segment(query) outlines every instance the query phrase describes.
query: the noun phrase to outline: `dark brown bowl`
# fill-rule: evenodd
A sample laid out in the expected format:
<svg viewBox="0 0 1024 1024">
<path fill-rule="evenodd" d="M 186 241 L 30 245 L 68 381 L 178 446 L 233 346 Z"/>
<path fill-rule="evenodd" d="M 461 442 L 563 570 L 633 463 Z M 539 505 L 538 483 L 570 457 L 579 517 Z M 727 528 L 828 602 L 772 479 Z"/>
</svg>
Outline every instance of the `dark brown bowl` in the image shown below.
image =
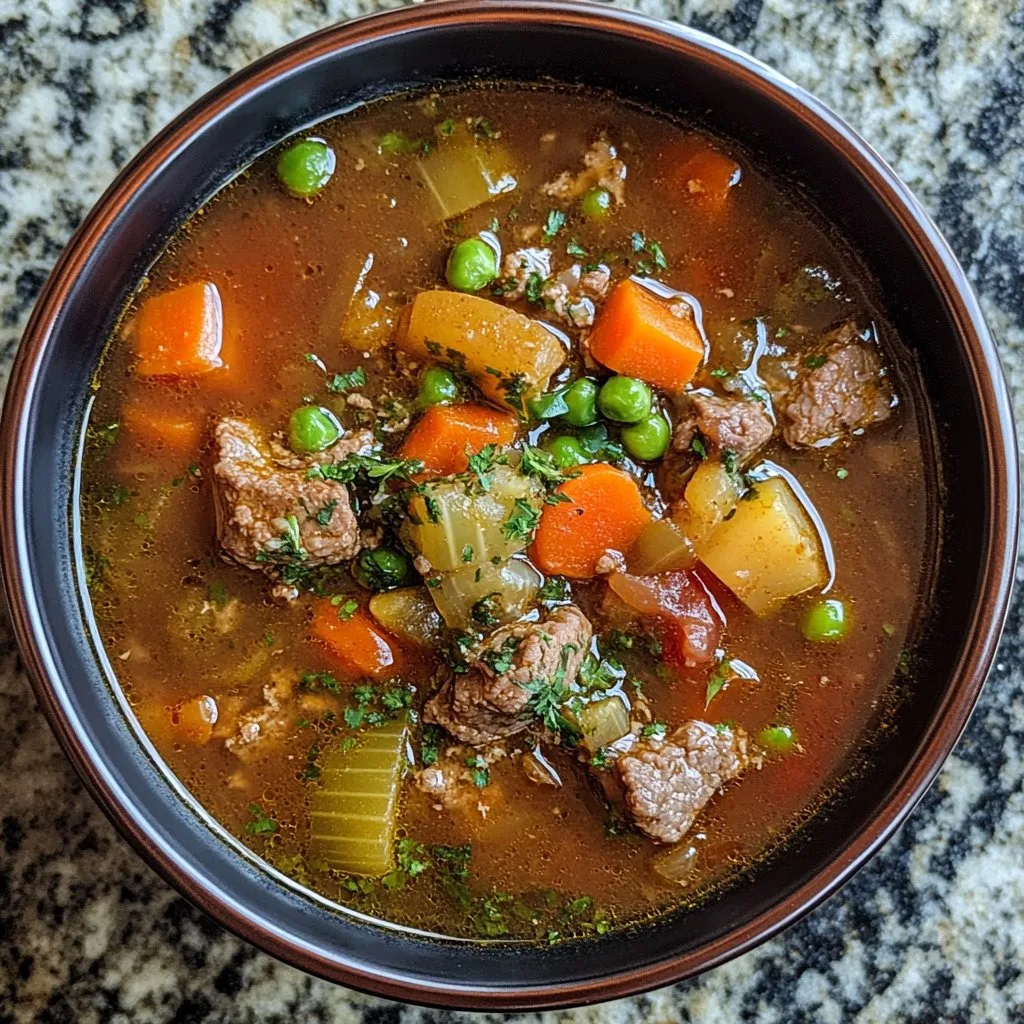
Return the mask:
<svg viewBox="0 0 1024 1024">
<path fill-rule="evenodd" d="M 224 82 L 172 123 L 126 167 L 72 239 L 44 288 L 18 354 L 3 413 L 2 548 L 7 593 L 23 657 L 44 711 L 73 763 L 111 819 L 160 874 L 221 924 L 280 958 L 315 974 L 381 995 L 437 1005 L 505 1009 L 593 1002 L 667 984 L 720 963 L 773 935 L 837 889 L 885 842 L 923 794 L 963 729 L 989 668 L 1007 607 L 1015 556 L 1018 484 L 1012 416 L 996 352 L 969 285 L 942 238 L 911 194 L 855 133 L 813 98 L 751 58 L 697 32 L 637 15 L 573 2 L 458 2 L 402 9 L 323 31 L 288 46 Z M 432 940 L 367 921 L 305 893 L 227 835 L 166 770 L 130 713 L 95 635 L 76 548 L 79 439 L 93 371 L 119 308 L 180 223 L 242 167 L 287 134 L 360 102 L 401 89 L 473 77 L 527 81 L 552 80 L 608 89 L 670 115 L 683 115 L 740 141 L 802 190 L 851 243 L 877 276 L 893 323 L 917 357 L 934 415 L 945 495 L 940 517 L 943 543 L 933 568 L 935 589 L 915 667 L 918 679 L 896 723 L 898 741 L 881 746 L 871 768 L 838 804 L 805 826 L 798 844 L 731 890 L 690 912 L 672 914 L 633 932 L 549 948 Z"/>
</svg>

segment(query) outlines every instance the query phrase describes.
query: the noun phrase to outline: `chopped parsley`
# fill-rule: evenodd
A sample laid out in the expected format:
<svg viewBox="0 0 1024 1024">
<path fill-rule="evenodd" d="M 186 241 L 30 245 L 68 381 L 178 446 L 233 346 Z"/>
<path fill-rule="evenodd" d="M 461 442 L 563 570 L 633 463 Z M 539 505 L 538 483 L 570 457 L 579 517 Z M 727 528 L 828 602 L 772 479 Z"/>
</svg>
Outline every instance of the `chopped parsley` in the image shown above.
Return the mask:
<svg viewBox="0 0 1024 1024">
<path fill-rule="evenodd" d="M 496 626 L 500 623 L 499 613 L 501 601 L 501 595 L 498 591 L 483 597 L 473 604 L 470 614 L 472 620 L 481 627 L 488 628 Z"/>
<path fill-rule="evenodd" d="M 503 531 L 506 538 L 511 541 L 530 541 L 539 524 L 541 513 L 524 498 L 516 498 L 513 511 L 503 526 Z"/>
<path fill-rule="evenodd" d="M 320 526 L 327 527 L 330 523 L 338 503 L 338 499 L 329 499 L 312 517 Z"/>
<path fill-rule="evenodd" d="M 667 731 L 667 727 L 665 723 L 660 721 L 655 721 L 644 726 L 642 730 L 642 737 L 649 738 L 661 739 L 665 737 Z"/>
<path fill-rule="evenodd" d="M 528 446 L 524 448 L 520 468 L 527 475 L 534 476 L 548 484 L 561 484 L 569 477 L 559 467 L 551 454 L 539 448 Z"/>
<path fill-rule="evenodd" d="M 836 477 L 840 480 L 844 480 L 849 476 L 849 471 L 844 467 L 840 467 L 836 472 Z"/>
<path fill-rule="evenodd" d="M 362 455 L 353 453 L 338 462 L 312 466 L 307 472 L 307 479 L 330 480 L 347 484 L 362 480 L 371 481 L 381 485 L 392 480 L 409 481 L 411 477 L 423 470 L 423 462 L 417 459 L 386 459 L 376 455 Z"/>
<path fill-rule="evenodd" d="M 438 762 L 440 754 L 440 747 L 444 734 L 440 727 L 432 724 L 425 724 L 422 729 L 420 751 L 420 760 L 423 766 L 430 766 Z"/>
<path fill-rule="evenodd" d="M 571 238 L 566 245 L 566 252 L 570 257 L 579 258 L 584 258 L 589 255 L 588 250 L 581 245 L 575 238 Z"/>
<path fill-rule="evenodd" d="M 340 694 L 341 686 L 338 680 L 331 672 L 305 672 L 300 679 L 300 686 L 307 690 L 313 691 L 321 689 L 334 694 Z"/>
<path fill-rule="evenodd" d="M 539 590 L 537 596 L 541 602 L 565 602 L 571 600 L 572 595 L 570 582 L 562 576 L 549 576 Z"/>
<path fill-rule="evenodd" d="M 734 674 L 731 667 L 731 663 L 728 658 L 722 658 L 716 666 L 708 681 L 706 691 L 705 707 L 709 706 L 714 697 L 722 690 Z"/>
<path fill-rule="evenodd" d="M 699 434 L 695 434 L 690 443 L 690 449 L 702 460 L 706 460 L 708 453 L 706 443 Z"/>
<path fill-rule="evenodd" d="M 566 222 L 566 215 L 564 211 L 552 209 L 548 211 L 543 232 L 543 239 L 546 244 L 551 242 L 564 226 Z"/>
<path fill-rule="evenodd" d="M 512 669 L 514 665 L 514 659 L 520 644 L 520 640 L 514 636 L 506 637 L 499 650 L 488 649 L 481 652 L 479 658 L 493 670 L 498 676 Z"/>
<path fill-rule="evenodd" d="M 804 361 L 804 366 L 809 369 L 814 370 L 824 366 L 827 360 L 826 356 L 820 354 L 807 357 Z"/>
<path fill-rule="evenodd" d="M 367 376 L 363 367 L 358 367 L 354 370 L 335 374 L 326 384 L 327 389 L 334 393 L 343 393 L 364 386 L 367 382 Z"/>
<path fill-rule="evenodd" d="M 720 366 L 709 371 L 710 376 L 717 379 L 727 379 L 730 375 L 729 371 Z"/>
<path fill-rule="evenodd" d="M 528 302 L 534 305 L 543 305 L 543 292 L 546 282 L 546 278 L 538 271 L 533 271 L 527 278 L 525 285 L 524 294 Z"/>
<path fill-rule="evenodd" d="M 272 816 L 266 814 L 260 805 L 256 803 L 251 803 L 248 808 L 253 819 L 245 825 L 245 832 L 251 835 L 270 835 L 276 833 L 279 826 Z"/>
<path fill-rule="evenodd" d="M 352 598 L 348 598 L 344 595 L 336 595 L 330 599 L 330 603 L 337 608 L 337 615 L 340 621 L 346 621 L 352 617 L 359 608 L 358 601 Z"/>
<path fill-rule="evenodd" d="M 639 254 L 644 254 L 644 258 L 638 259 L 634 266 L 635 272 L 642 276 L 651 276 L 657 270 L 668 270 L 668 263 L 660 243 L 652 239 L 648 240 L 643 232 L 633 232 L 631 239 L 631 246 L 634 253 Z"/>
<path fill-rule="evenodd" d="M 496 129 L 488 118 L 484 117 L 477 117 L 470 120 L 470 127 L 473 133 L 477 138 L 486 139 L 494 139 L 500 137 L 500 131 Z"/>
<path fill-rule="evenodd" d="M 480 755 L 474 755 L 466 758 L 465 763 L 467 767 L 471 769 L 470 774 L 471 780 L 476 787 L 481 789 L 486 787 L 490 783 L 489 769 L 486 760 Z"/>
</svg>

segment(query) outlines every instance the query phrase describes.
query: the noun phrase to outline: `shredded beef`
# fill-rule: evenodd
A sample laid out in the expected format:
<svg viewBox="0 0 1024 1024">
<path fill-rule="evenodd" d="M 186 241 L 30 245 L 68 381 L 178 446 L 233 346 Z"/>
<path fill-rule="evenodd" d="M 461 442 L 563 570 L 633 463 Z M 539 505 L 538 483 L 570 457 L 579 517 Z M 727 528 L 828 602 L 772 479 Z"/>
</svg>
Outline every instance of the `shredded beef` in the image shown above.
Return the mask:
<svg viewBox="0 0 1024 1024">
<path fill-rule="evenodd" d="M 347 454 L 368 450 L 373 438 L 365 430 L 350 434 L 313 458 L 303 459 L 267 441 L 254 426 L 243 420 L 225 416 L 214 427 L 215 464 L 212 469 L 218 533 L 223 556 L 276 578 L 282 564 L 292 563 L 311 568 L 341 563 L 360 551 L 360 533 L 346 485 L 333 481 L 307 478 L 309 466 L 343 459 Z M 289 527 L 289 517 L 295 518 L 302 550 L 296 553 L 281 542 Z"/>
<path fill-rule="evenodd" d="M 524 686 L 535 681 L 551 681 L 564 671 L 563 685 L 568 686 L 573 682 L 588 650 L 592 634 L 591 624 L 577 607 L 569 605 L 554 611 L 546 621 L 512 624 L 499 629 L 470 656 L 468 672 L 461 674 L 448 673 L 439 692 L 424 706 L 424 720 L 440 725 L 462 742 L 477 746 L 508 736 L 525 729 L 536 716 L 531 703 L 532 694 Z"/>
<path fill-rule="evenodd" d="M 625 790 L 626 805 L 637 828 L 654 841 L 669 844 L 678 842 L 690 828 L 699 813 L 715 793 L 744 770 L 750 761 L 746 734 L 739 728 L 718 727 L 692 719 L 666 738 L 644 740 L 616 762 L 616 768 Z"/>
<path fill-rule="evenodd" d="M 793 381 L 776 405 L 781 418 L 783 439 L 792 447 L 811 447 L 831 443 L 844 435 L 882 421 L 890 415 L 894 401 L 877 348 L 862 340 L 853 322 L 848 322 L 826 336 L 819 350 L 803 357 Z"/>
<path fill-rule="evenodd" d="M 625 181 L 627 173 L 626 165 L 618 156 L 616 148 L 603 138 L 591 145 L 583 156 L 584 170 L 576 174 L 567 170 L 542 186 L 541 191 L 544 195 L 563 200 L 576 199 L 595 185 L 605 189 L 614 197 L 616 205 L 623 205 L 625 201 Z"/>
</svg>

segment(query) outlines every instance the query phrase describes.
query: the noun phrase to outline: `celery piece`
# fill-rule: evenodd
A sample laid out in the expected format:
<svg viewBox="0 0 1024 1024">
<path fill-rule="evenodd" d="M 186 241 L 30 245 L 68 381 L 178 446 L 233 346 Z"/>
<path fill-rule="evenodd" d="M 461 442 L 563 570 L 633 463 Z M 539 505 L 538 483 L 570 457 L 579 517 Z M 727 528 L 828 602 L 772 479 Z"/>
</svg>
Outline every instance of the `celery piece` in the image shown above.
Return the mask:
<svg viewBox="0 0 1024 1024">
<path fill-rule="evenodd" d="M 333 868 L 352 874 L 377 877 L 385 874 L 394 867 L 393 847 L 402 779 L 406 764 L 406 723 L 396 719 L 368 732 L 359 745 L 349 750 L 330 751 L 321 762 L 322 785 L 314 792 L 311 803 L 311 853 Z"/>
</svg>

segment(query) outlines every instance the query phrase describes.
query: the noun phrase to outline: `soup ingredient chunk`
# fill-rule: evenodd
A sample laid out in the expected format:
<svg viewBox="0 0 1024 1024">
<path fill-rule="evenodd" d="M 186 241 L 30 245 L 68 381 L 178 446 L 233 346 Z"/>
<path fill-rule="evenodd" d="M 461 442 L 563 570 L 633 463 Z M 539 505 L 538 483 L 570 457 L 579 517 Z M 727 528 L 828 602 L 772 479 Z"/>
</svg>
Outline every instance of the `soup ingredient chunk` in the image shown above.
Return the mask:
<svg viewBox="0 0 1024 1024">
<path fill-rule="evenodd" d="M 223 337 L 223 315 L 220 294 L 213 282 L 197 281 L 146 299 L 139 312 L 136 325 L 136 344 L 138 359 L 134 370 L 139 376 L 194 377 L 220 368 L 224 365 L 220 355 Z"/>
<path fill-rule="evenodd" d="M 417 397 L 417 405 L 423 408 L 435 405 L 449 404 L 457 400 L 459 393 L 459 384 L 454 374 L 446 368 L 437 366 L 429 366 L 421 374 L 419 380 L 419 387 Z"/>
<path fill-rule="evenodd" d="M 584 216 L 592 220 L 600 220 L 607 216 L 613 209 L 615 204 L 614 196 L 606 188 L 594 187 L 585 192 L 579 201 L 580 209 Z"/>
<path fill-rule="evenodd" d="M 477 292 L 488 286 L 498 276 L 498 256 L 494 249 L 481 238 L 464 239 L 454 246 L 449 256 L 446 267 L 446 279 L 451 287 L 460 292 Z"/>
<path fill-rule="evenodd" d="M 544 390 L 551 376 L 565 361 L 566 353 L 557 337 L 542 325 L 515 311 L 482 297 L 444 290 L 429 290 L 418 293 L 403 311 L 396 335 L 397 347 L 421 359 L 448 359 L 461 365 L 487 397 L 521 411 L 525 399 Z"/>
<path fill-rule="evenodd" d="M 406 723 L 397 719 L 368 732 L 354 749 L 337 749 L 325 755 L 321 770 L 322 781 L 311 799 L 311 851 L 333 868 L 353 874 L 375 877 L 386 874 L 394 866 L 394 843 L 401 788 L 406 766 Z"/>
<path fill-rule="evenodd" d="M 540 517 L 540 487 L 534 479 L 526 477 L 505 465 L 498 465 L 483 474 L 489 487 L 485 490 L 471 481 L 445 478 L 425 485 L 408 502 L 409 515 L 400 527 L 400 535 L 407 548 L 428 562 L 420 571 L 447 572 L 490 561 L 500 564 L 529 545 Z"/>
<path fill-rule="evenodd" d="M 650 388 L 641 380 L 624 376 L 615 376 L 608 379 L 601 388 L 597 400 L 598 409 L 606 418 L 623 423 L 637 423 L 646 418 L 651 409 L 652 395 Z"/>
<path fill-rule="evenodd" d="M 223 742 L 226 748 L 242 760 L 248 762 L 281 750 L 281 746 L 295 727 L 296 722 L 302 713 L 315 713 L 321 710 L 322 697 L 312 694 L 296 695 L 297 675 L 285 670 L 271 672 L 270 681 L 262 687 L 262 702 L 238 715 L 236 719 L 221 724 L 228 730 Z"/>
<path fill-rule="evenodd" d="M 334 152 L 323 140 L 310 138 L 289 146 L 280 156 L 276 166 L 279 179 L 292 194 L 301 198 L 309 198 L 320 192 L 332 177 L 336 163 Z"/>
<path fill-rule="evenodd" d="M 655 413 L 637 423 L 627 426 L 622 433 L 622 442 L 626 452 L 634 458 L 641 461 L 653 461 L 661 458 L 668 449 L 671 437 L 671 429 L 663 414 Z"/>
<path fill-rule="evenodd" d="M 484 130 L 480 130 L 480 120 L 474 124 L 475 130 L 464 124 L 457 125 L 448 137 L 440 139 L 428 154 L 417 160 L 416 166 L 425 185 L 431 210 L 438 222 L 449 220 L 490 201 L 499 195 L 513 191 L 518 187 L 516 162 L 488 122 Z"/>
<path fill-rule="evenodd" d="M 380 679 L 395 675 L 399 670 L 399 652 L 397 643 L 383 630 L 365 610 L 359 609 L 346 618 L 339 616 L 337 607 L 328 599 L 321 599 L 315 604 L 311 626 L 312 636 L 323 645 L 336 670 L 349 679 L 369 678 Z"/>
<path fill-rule="evenodd" d="M 711 214 L 716 214 L 723 209 L 731 190 L 739 183 L 742 177 L 741 168 L 734 160 L 714 149 L 708 148 L 695 153 L 675 174 L 681 192 L 691 204 Z"/>
<path fill-rule="evenodd" d="M 626 279 L 616 285 L 596 320 L 589 341 L 591 355 L 598 361 L 618 373 L 641 379 L 669 391 L 680 391 L 691 379 L 704 359 L 705 345 L 690 305 L 681 300 L 670 304 L 633 279 Z"/>
<path fill-rule="evenodd" d="M 845 434 L 860 430 L 886 419 L 891 415 L 894 399 L 876 347 L 862 341 L 854 323 L 848 322 L 826 336 L 820 350 L 804 358 L 795 380 L 777 406 L 782 418 L 782 437 L 793 447 L 829 445 Z"/>
<path fill-rule="evenodd" d="M 627 806 L 637 828 L 654 841 L 669 844 L 679 842 L 690 829 L 700 811 L 725 784 L 740 775 L 750 763 L 747 735 L 740 729 L 693 720 L 686 723 L 663 739 L 653 737 L 643 741 L 615 763 L 624 788 Z"/>
<path fill-rule="evenodd" d="M 765 407 L 758 401 L 735 397 L 723 397 L 695 392 L 689 397 L 689 415 L 678 424 L 672 444 L 679 451 L 692 450 L 694 440 L 698 439 L 705 449 L 705 454 L 719 455 L 727 451 L 732 452 L 738 464 L 744 463 L 772 439 L 775 426 Z"/>
<path fill-rule="evenodd" d="M 435 405 L 425 411 L 408 434 L 401 448 L 402 458 L 422 461 L 426 476 L 447 476 L 465 472 L 468 467 L 470 456 L 478 454 L 486 445 L 506 446 L 512 443 L 517 433 L 516 421 L 512 414 L 477 404 Z"/>
<path fill-rule="evenodd" d="M 356 555 L 360 547 L 359 528 L 346 486 L 336 481 L 306 478 L 311 461 L 297 459 L 268 442 L 252 424 L 238 418 L 224 417 L 214 427 L 213 485 L 220 547 L 224 556 L 276 578 L 289 575 L 288 570 L 337 564 Z M 370 435 L 361 431 L 345 437 L 320 455 L 337 460 L 356 452 L 368 450 L 372 442 Z"/>
<path fill-rule="evenodd" d="M 337 441 L 342 433 L 342 428 L 336 418 L 329 410 L 315 406 L 302 406 L 292 413 L 289 423 L 289 439 L 292 449 L 299 453 L 306 453 L 322 451 Z"/>
<path fill-rule="evenodd" d="M 544 184 L 541 189 L 542 194 L 563 200 L 575 199 L 591 192 L 595 187 L 608 194 L 618 207 L 625 203 L 625 185 L 627 174 L 627 166 L 618 156 L 617 148 L 605 139 L 599 139 L 592 144 L 582 157 L 584 169 L 577 173 L 565 170 L 551 181 Z M 596 208 L 609 205 L 602 199 L 591 196 L 587 207 Z"/>
<path fill-rule="evenodd" d="M 850 615 L 843 601 L 834 598 L 819 601 L 812 605 L 803 619 L 802 628 L 805 637 L 812 642 L 821 643 L 832 643 L 843 640 L 848 634 L 851 624 Z"/>
<path fill-rule="evenodd" d="M 696 545 L 699 559 L 756 614 L 764 615 L 786 600 L 810 589 L 823 587 L 829 576 L 816 527 L 784 478 L 774 477 L 758 483 L 736 506 L 734 513 Z"/>
<path fill-rule="evenodd" d="M 424 707 L 424 720 L 441 726 L 462 742 L 479 745 L 512 735 L 527 727 L 540 714 L 557 715 L 557 706 L 569 696 L 568 689 L 574 682 L 588 650 L 592 634 L 591 623 L 576 606 L 568 605 L 555 610 L 544 622 L 514 624 L 500 628 L 469 656 L 469 672 L 448 675 L 439 691 Z"/>
<path fill-rule="evenodd" d="M 579 467 L 577 476 L 560 485 L 555 493 L 567 499 L 544 508 L 532 550 L 533 559 L 544 572 L 583 579 L 596 575 L 599 561 L 610 551 L 624 553 L 631 548 L 652 517 L 644 503 L 637 483 L 628 473 L 605 463 Z"/>
</svg>

